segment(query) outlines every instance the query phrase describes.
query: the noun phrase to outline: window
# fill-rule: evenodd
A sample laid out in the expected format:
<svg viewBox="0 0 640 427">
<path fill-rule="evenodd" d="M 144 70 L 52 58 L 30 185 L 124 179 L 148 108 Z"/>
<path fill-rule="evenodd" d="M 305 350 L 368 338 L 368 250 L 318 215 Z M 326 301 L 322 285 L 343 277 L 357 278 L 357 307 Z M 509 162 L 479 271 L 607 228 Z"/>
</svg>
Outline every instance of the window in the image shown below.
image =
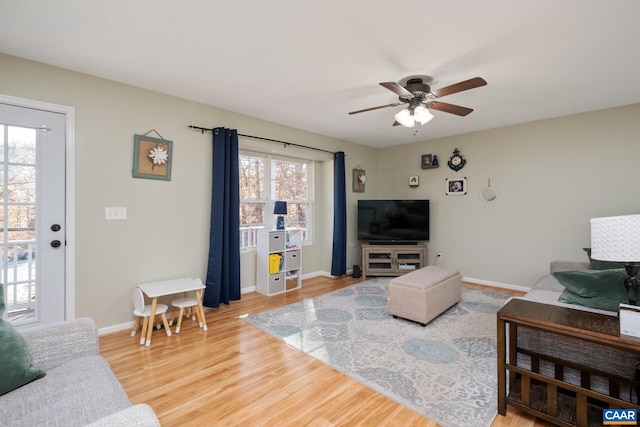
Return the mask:
<svg viewBox="0 0 640 427">
<path fill-rule="evenodd" d="M 305 236 L 308 225 L 310 199 L 309 194 L 309 163 L 291 159 L 275 159 L 271 161 L 271 195 L 273 201 L 282 200 L 287 202 L 287 216 L 285 222 L 287 227 L 303 229 L 303 240 L 308 240 Z"/>
<path fill-rule="evenodd" d="M 264 192 L 264 164 L 265 158 L 262 156 L 239 154 L 239 177 L 240 199 L 240 248 L 256 246 L 257 238 L 257 231 L 265 227 L 265 207 L 267 204 L 267 198 Z"/>
<path fill-rule="evenodd" d="M 239 156 L 240 212 L 240 244 L 241 248 L 255 247 L 257 242 L 257 231 L 266 227 L 272 229 L 274 223 L 273 206 L 275 201 L 287 201 L 286 227 L 303 229 L 303 241 L 311 241 L 311 216 L 312 208 L 311 187 L 312 165 L 311 161 L 281 157 L 274 157 L 264 154 L 241 152 Z"/>
</svg>

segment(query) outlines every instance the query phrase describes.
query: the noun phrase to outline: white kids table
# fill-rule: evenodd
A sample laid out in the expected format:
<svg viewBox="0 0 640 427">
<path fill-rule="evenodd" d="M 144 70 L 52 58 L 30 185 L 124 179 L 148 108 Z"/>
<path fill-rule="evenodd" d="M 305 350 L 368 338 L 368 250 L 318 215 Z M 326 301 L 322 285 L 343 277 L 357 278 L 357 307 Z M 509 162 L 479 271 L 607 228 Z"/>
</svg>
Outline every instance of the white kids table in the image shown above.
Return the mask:
<svg viewBox="0 0 640 427">
<path fill-rule="evenodd" d="M 153 326 L 158 297 L 168 295 L 195 291 L 196 297 L 198 304 L 196 311 L 196 315 L 203 330 L 207 331 L 207 326 L 203 308 L 201 290 L 205 288 L 200 279 L 195 279 L 188 277 L 152 282 L 137 285 L 147 297 L 151 298 L 151 310 L 145 345 L 150 347 L 151 341 L 151 334 L 153 330 Z"/>
</svg>

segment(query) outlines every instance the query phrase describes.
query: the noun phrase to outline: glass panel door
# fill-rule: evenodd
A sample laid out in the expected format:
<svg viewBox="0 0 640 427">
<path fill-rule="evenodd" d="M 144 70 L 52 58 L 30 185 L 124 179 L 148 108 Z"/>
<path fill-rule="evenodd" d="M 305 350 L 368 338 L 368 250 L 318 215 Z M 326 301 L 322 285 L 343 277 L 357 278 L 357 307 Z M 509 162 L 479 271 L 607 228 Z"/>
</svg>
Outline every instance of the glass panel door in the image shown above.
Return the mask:
<svg viewBox="0 0 640 427">
<path fill-rule="evenodd" d="M 27 318 L 35 316 L 36 286 L 36 229 L 36 130 L 17 126 L 0 125 L 2 132 L 2 149 L 0 153 L 1 180 L 0 191 L 0 225 L 2 232 L 0 267 L 6 295 L 7 312 L 10 319 Z"/>
<path fill-rule="evenodd" d="M 0 281 L 3 285 L 5 297 L 5 317 L 16 325 L 30 323 L 48 323 L 65 319 L 65 118 L 63 114 L 0 103 Z"/>
</svg>

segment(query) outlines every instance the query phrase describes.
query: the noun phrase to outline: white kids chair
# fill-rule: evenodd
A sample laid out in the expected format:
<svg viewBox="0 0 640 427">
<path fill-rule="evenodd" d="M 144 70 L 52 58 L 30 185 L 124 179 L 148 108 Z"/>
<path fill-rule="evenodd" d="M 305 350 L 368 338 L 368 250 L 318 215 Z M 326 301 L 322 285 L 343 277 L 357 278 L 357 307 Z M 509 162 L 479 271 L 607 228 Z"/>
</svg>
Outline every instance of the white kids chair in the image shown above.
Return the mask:
<svg viewBox="0 0 640 427">
<path fill-rule="evenodd" d="M 172 300 L 171 303 L 173 310 L 169 324 L 172 325 L 177 316 L 177 323 L 175 331 L 176 334 L 180 333 L 181 326 L 183 317 L 186 315 L 191 317 L 194 322 L 197 318 L 199 322 L 199 326 L 202 327 L 202 321 L 199 310 L 198 301 L 195 297 L 190 296 Z"/>
<path fill-rule="evenodd" d="M 143 319 L 142 331 L 141 334 L 140 345 L 144 345 L 146 340 L 146 331 L 149 326 L 149 320 L 151 309 L 151 305 L 145 305 L 144 296 L 141 290 L 136 287 L 133 291 L 133 300 L 134 310 L 133 312 L 136 317 L 135 323 L 131 332 L 131 336 L 134 337 L 140 324 L 140 320 Z M 161 318 L 164 325 L 167 336 L 171 336 L 171 332 L 169 326 L 166 316 L 168 306 L 164 304 L 157 304 L 156 307 L 155 314 Z M 160 328 L 159 322 L 156 328 Z"/>
<path fill-rule="evenodd" d="M 202 328 L 204 324 L 204 319 L 201 317 L 205 314 L 201 312 L 199 302 L 195 296 L 193 296 L 185 291 L 184 298 L 175 299 L 171 303 L 173 310 L 169 324 L 172 326 L 177 314 L 178 319 L 175 331 L 176 335 L 180 332 L 182 320 L 186 310 L 187 315 L 195 321 L 196 317 L 199 322 L 199 327 Z M 197 278 L 197 282 L 201 285 L 202 284 L 201 279 Z"/>
</svg>

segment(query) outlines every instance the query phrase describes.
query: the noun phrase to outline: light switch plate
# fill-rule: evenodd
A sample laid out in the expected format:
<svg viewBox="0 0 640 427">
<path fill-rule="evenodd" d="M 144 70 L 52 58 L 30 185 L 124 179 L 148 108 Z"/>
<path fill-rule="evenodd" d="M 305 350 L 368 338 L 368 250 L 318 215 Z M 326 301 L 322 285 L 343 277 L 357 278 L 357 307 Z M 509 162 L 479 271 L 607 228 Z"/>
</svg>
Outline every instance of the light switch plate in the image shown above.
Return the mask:
<svg viewBox="0 0 640 427">
<path fill-rule="evenodd" d="M 127 211 L 126 207 L 106 207 L 105 210 L 105 219 L 108 220 L 126 220 L 127 216 Z"/>
</svg>

